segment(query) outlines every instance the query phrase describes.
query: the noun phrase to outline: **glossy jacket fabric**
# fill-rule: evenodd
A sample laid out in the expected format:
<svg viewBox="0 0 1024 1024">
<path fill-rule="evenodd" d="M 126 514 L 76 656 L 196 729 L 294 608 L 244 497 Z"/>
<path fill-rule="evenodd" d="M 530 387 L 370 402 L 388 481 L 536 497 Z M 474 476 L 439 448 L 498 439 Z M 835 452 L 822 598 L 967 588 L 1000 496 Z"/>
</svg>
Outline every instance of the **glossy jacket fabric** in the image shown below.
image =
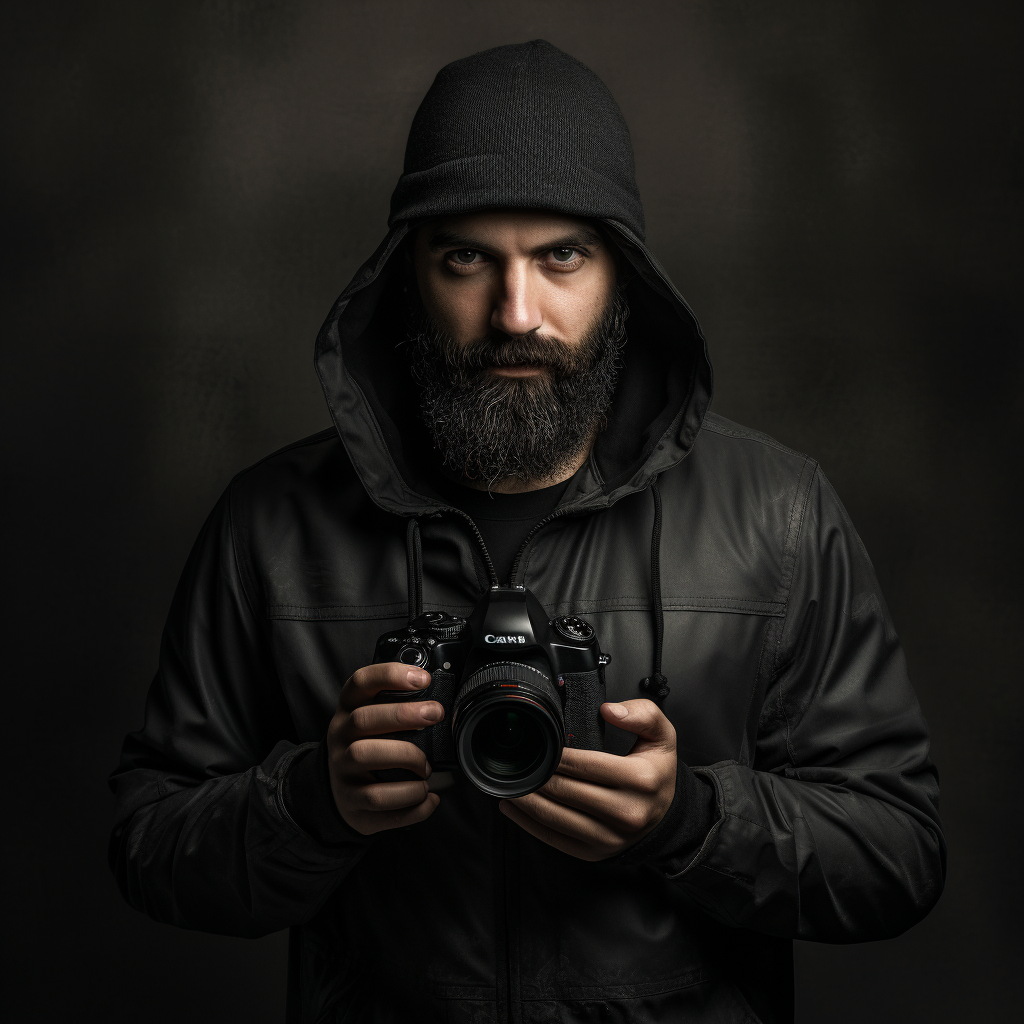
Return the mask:
<svg viewBox="0 0 1024 1024">
<path fill-rule="evenodd" d="M 606 674 L 609 701 L 635 698 L 654 661 L 651 555 L 655 479 L 663 504 L 660 574 L 668 696 L 661 707 L 676 728 L 678 759 L 715 786 L 717 817 L 696 857 L 679 847 L 683 787 L 662 823 L 626 853 L 595 864 L 571 858 L 524 833 L 458 774 L 429 820 L 324 846 L 293 821 L 281 793 L 289 767 L 323 738 L 345 679 L 371 658 L 377 635 L 404 623 L 407 609 L 406 527 L 411 516 L 420 522 L 424 608 L 466 614 L 492 581 L 471 525 L 435 493 L 409 381 L 400 362 L 402 263 L 411 221 L 399 219 L 336 303 L 317 340 L 316 365 L 335 426 L 267 458 L 234 478 L 209 517 L 188 560 L 169 615 L 142 730 L 129 736 L 111 783 L 117 799 L 110 862 L 126 900 L 158 921 L 241 937 L 291 928 L 288 1019 L 293 1022 L 776 1022 L 792 1018 L 791 939 L 852 942 L 896 936 L 925 916 L 942 891 L 945 857 L 926 727 L 872 565 L 836 494 L 812 459 L 709 412 L 712 372 L 698 323 L 637 233 L 621 218 L 598 216 L 628 265 L 629 339 L 609 424 L 551 520 L 527 543 L 513 581 L 530 587 L 550 613 L 586 615 L 613 659 Z M 633 736 L 608 725 L 605 749 L 625 755 Z"/>
</svg>

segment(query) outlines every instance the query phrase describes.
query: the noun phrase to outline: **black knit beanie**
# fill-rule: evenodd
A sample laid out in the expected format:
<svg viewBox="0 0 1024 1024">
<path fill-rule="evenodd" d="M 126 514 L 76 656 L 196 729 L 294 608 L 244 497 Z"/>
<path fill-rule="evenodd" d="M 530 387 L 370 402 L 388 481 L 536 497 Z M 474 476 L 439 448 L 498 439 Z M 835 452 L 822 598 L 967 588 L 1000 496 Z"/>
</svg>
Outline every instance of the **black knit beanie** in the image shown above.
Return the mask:
<svg viewBox="0 0 1024 1024">
<path fill-rule="evenodd" d="M 585 65 L 542 39 L 490 49 L 450 63 L 439 72 L 416 113 L 408 139 L 402 175 L 392 196 L 389 227 L 401 221 L 499 207 L 541 208 L 620 224 L 641 241 L 645 235 L 643 210 L 635 179 L 634 158 L 628 129 L 614 98 L 601 80 Z"/>
</svg>

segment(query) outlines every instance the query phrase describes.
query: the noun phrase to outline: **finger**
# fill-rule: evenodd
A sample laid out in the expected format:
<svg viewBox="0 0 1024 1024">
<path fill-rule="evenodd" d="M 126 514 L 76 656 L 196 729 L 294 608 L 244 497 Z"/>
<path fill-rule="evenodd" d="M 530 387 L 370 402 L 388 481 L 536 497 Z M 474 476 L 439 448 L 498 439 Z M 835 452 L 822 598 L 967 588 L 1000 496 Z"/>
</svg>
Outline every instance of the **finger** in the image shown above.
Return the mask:
<svg viewBox="0 0 1024 1024">
<path fill-rule="evenodd" d="M 558 774 L 581 779 L 609 787 L 630 789 L 642 793 L 657 791 L 659 779 L 649 757 L 637 754 L 635 745 L 628 755 L 619 755 L 600 751 L 572 748 L 563 748 L 561 760 L 556 770 Z"/>
<path fill-rule="evenodd" d="M 350 712 L 372 700 L 379 691 L 388 689 L 407 690 L 423 689 L 430 681 L 430 674 L 422 669 L 414 668 L 398 662 L 385 662 L 359 668 L 346 682 L 339 695 L 338 708 Z"/>
<path fill-rule="evenodd" d="M 343 777 L 366 776 L 368 781 L 374 778 L 371 773 L 376 770 L 395 768 L 406 768 L 426 779 L 432 771 L 423 750 L 409 741 L 389 739 L 370 738 L 360 739 L 349 745 L 336 764 Z"/>
<path fill-rule="evenodd" d="M 586 843 L 617 843 L 621 841 L 621 837 L 605 823 L 582 811 L 564 805 L 537 792 L 508 801 L 502 801 L 503 804 L 510 804 L 524 812 L 537 822 L 565 835 Z"/>
<path fill-rule="evenodd" d="M 621 789 L 614 789 L 555 773 L 539 790 L 529 796 L 538 796 L 548 801 L 581 812 L 614 831 L 619 836 L 628 836 L 642 830 L 648 824 L 651 805 L 649 797 Z M 526 802 L 528 797 L 518 798 Z"/>
<path fill-rule="evenodd" d="M 676 739 L 675 728 L 661 709 L 651 700 L 644 698 L 638 698 L 616 703 L 605 703 L 599 708 L 606 721 L 623 730 L 637 734 L 639 738 L 631 753 L 639 748 L 650 749 L 654 746 L 675 749 Z M 613 710 L 626 710 L 626 715 L 620 718 Z"/>
<path fill-rule="evenodd" d="M 360 832 L 365 835 L 389 829 L 398 829 L 424 820 L 430 816 L 439 804 L 441 798 L 436 794 L 430 793 L 417 805 L 406 810 L 381 812 L 353 810 L 345 816 L 345 820 Z"/>
<path fill-rule="evenodd" d="M 559 829 L 535 816 L 533 807 L 527 808 L 511 801 L 500 801 L 499 809 L 519 826 L 539 840 L 571 856 L 588 861 L 597 861 L 609 856 L 622 845 L 622 839 L 605 830 L 606 842 L 597 842 L 587 837 L 595 833 L 580 822 L 577 829 L 572 829 L 567 821 L 563 820 Z"/>
<path fill-rule="evenodd" d="M 384 812 L 417 806 L 424 801 L 429 792 L 426 781 L 410 781 L 376 782 L 357 787 L 349 793 L 349 803 L 354 809 L 376 812 Z"/>
<path fill-rule="evenodd" d="M 444 707 L 437 701 L 411 701 L 360 706 L 354 709 L 341 726 L 340 737 L 344 742 L 351 743 L 362 737 L 398 731 L 420 730 L 436 723 L 444 717 Z"/>
</svg>

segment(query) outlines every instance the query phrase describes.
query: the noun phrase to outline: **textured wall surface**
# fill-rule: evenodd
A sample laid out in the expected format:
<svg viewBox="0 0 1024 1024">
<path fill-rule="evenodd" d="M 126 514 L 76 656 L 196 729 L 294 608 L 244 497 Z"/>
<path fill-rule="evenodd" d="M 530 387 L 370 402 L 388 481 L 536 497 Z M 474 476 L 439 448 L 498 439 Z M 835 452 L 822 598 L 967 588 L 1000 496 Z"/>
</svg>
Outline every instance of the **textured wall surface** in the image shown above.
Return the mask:
<svg viewBox="0 0 1024 1024">
<path fill-rule="evenodd" d="M 819 458 L 850 512 L 876 565 L 933 735 L 951 863 L 945 895 L 929 919 L 897 940 L 856 946 L 797 945 L 798 1009 L 800 1024 L 1007 1019 L 1020 953 L 1020 756 L 1021 533 L 1014 492 L 1021 452 L 1021 202 L 1024 185 L 1018 6 L 1010 4 L 535 2 L 469 5 L 431 2 L 11 4 L 4 5 L 4 315 L 2 384 L 6 629 L 5 714 L 9 977 L 1 1001 L 18 1021 L 282 1021 L 286 936 L 246 942 L 155 925 L 123 904 L 104 861 L 111 806 L 105 784 L 125 732 L 138 727 L 172 590 L 203 519 L 233 473 L 283 444 L 330 424 L 312 368 L 312 339 L 337 294 L 382 235 L 411 117 L 434 74 L 447 61 L 496 44 L 543 37 L 585 61 L 611 86 L 632 130 L 650 243 L 703 323 L 716 373 L 715 410 Z"/>
</svg>

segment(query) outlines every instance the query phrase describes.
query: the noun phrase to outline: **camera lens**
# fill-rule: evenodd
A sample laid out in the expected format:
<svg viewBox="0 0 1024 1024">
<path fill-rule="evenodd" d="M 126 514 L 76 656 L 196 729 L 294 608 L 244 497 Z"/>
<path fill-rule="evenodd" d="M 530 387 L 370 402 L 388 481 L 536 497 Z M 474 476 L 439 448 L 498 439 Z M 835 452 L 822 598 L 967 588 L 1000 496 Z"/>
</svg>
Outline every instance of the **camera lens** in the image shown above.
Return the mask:
<svg viewBox="0 0 1024 1024">
<path fill-rule="evenodd" d="M 559 695 L 549 673 L 523 662 L 502 661 L 488 663 L 469 675 L 454 703 L 451 728 L 458 762 L 464 773 L 479 790 L 494 796 L 512 798 L 530 793 L 544 784 L 557 767 L 565 743 Z"/>
<path fill-rule="evenodd" d="M 474 731 L 471 745 L 476 762 L 485 773 L 496 779 L 520 779 L 531 774 L 541 764 L 545 754 L 544 736 L 529 706 L 513 709 L 506 707 L 495 708 L 486 713 Z"/>
</svg>

